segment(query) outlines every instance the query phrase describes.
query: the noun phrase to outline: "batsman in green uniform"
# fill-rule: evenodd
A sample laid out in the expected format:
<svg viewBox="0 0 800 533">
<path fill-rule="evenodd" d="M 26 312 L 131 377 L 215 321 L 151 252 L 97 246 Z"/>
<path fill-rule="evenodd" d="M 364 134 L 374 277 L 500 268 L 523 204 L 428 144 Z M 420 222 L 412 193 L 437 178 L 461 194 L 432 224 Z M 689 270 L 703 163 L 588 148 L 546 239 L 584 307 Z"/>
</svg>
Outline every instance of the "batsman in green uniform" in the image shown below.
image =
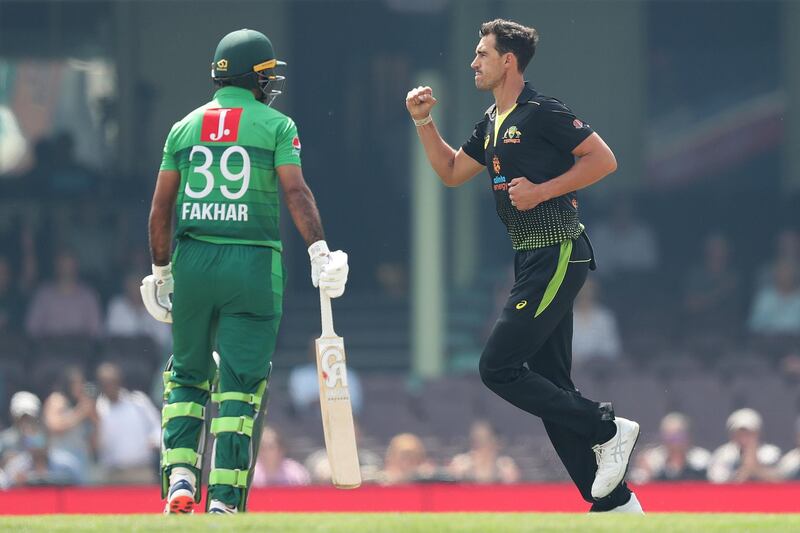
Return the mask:
<svg viewBox="0 0 800 533">
<path fill-rule="evenodd" d="M 306 184 L 301 169 L 299 136 L 293 120 L 270 107 L 285 79 L 275 71 L 285 63 L 277 61 L 269 38 L 256 31 L 244 29 L 227 34 L 217 46 L 211 70 L 216 91 L 212 101 L 193 111 L 173 126 L 167 138 L 148 221 L 153 270 L 142 282 L 142 296 L 148 311 L 159 320 L 173 323 L 173 355 L 165 373 L 165 402 L 162 414 L 162 497 L 167 499 L 165 513 L 191 513 L 199 499 L 208 399 L 219 404 L 219 416 L 209 421 L 214 443 L 208 481 L 208 513 L 244 512 L 265 409 L 269 372 L 282 310 L 284 269 L 281 257 L 279 184 L 294 222 L 309 247 L 313 283 L 334 299 L 343 293 L 348 273 L 346 253 L 328 250 L 314 197 Z M 173 214 L 176 246 L 170 261 Z"/>
</svg>

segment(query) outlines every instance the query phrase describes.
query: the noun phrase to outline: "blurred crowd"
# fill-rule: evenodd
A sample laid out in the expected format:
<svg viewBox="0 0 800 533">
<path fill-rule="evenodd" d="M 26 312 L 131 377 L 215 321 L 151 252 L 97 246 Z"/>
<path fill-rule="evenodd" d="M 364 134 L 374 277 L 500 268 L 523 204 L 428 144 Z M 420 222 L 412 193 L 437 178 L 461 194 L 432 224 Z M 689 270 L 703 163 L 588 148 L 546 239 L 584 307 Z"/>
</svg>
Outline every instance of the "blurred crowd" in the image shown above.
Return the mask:
<svg viewBox="0 0 800 533">
<path fill-rule="evenodd" d="M 42 191 L 60 190 L 58 197 L 10 202 L 0 217 L 0 487 L 49 483 L 148 483 L 156 481 L 160 430 L 160 372 L 171 348 L 170 327 L 152 320 L 142 305 L 138 286 L 148 269 L 145 190 L 130 191 L 129 202 L 104 209 L 96 197 L 78 194 L 98 179 L 79 165 L 60 165 L 60 173 L 53 174 L 45 157 L 32 172 L 31 183 L 42 183 Z M 622 360 L 671 359 L 677 352 L 695 359 L 761 359 L 793 385 L 800 379 L 800 230 L 787 226 L 771 234 L 772 250 L 761 259 L 736 254 L 740 239 L 713 230 L 699 237 L 696 259 L 666 273 L 664 264 L 672 265 L 658 231 L 621 200 L 596 222 L 586 224 L 597 256 L 598 270 L 592 274 L 575 302 L 573 360 L 575 369 Z M 732 413 L 726 426 L 731 440 L 712 451 L 692 445 L 689 416 L 674 412 L 662 420 L 659 442 L 644 446 L 630 475 L 633 481 L 700 479 L 719 482 L 800 478 L 800 449 L 784 452 L 761 440 L 762 417 L 748 408 Z M 398 436 L 361 446 L 364 479 L 385 484 L 432 480 L 511 483 L 520 480 L 536 481 L 518 466 L 523 457 L 503 453 L 503 439 L 483 420 L 461 427 L 463 450 L 445 455 L 437 450 L 433 459 L 422 427 L 398 424 Z M 256 485 L 324 483 L 330 474 L 324 450 L 298 450 L 285 427 L 276 424 L 263 432 L 255 480 Z M 286 374 L 287 391 L 294 413 L 318 410 L 317 370 L 312 359 Z M 377 291 L 387 287 L 387 305 L 402 305 L 407 291 L 402 271 L 382 266 L 376 273 Z M 351 394 L 356 415 L 367 402 L 356 367 L 350 369 Z M 506 299 L 508 286 L 497 287 L 498 302 Z M 494 320 L 496 313 L 481 309 L 482 319 Z M 45 184 L 46 175 L 59 179 Z"/>
<path fill-rule="evenodd" d="M 707 480 L 713 483 L 769 482 L 789 480 L 800 480 L 800 417 L 795 424 L 797 439 L 795 448 L 783 453 L 779 447 L 765 441 L 762 434 L 762 418 L 758 412 L 750 408 L 742 408 L 731 413 L 726 424 L 729 440 L 712 451 L 693 445 L 690 420 L 682 413 L 670 413 L 662 419 L 659 430 L 659 442 L 648 444 L 637 454 L 629 475 L 630 480 L 635 483 L 644 483 L 658 481 L 688 481 Z"/>
<path fill-rule="evenodd" d="M 158 410 L 146 393 L 124 389 L 120 368 L 112 363 L 103 363 L 96 370 L 96 391 L 77 368 L 68 369 L 51 394 L 43 402 L 32 392 L 20 391 L 12 396 L 10 404 L 11 425 L 0 433 L 0 488 L 36 485 L 125 484 L 156 484 L 161 424 Z M 708 481 L 713 483 L 772 482 L 800 479 L 800 418 L 796 421 L 797 447 L 785 452 L 763 438 L 761 414 L 750 408 L 741 408 L 730 414 L 726 423 L 729 440 L 711 451 L 693 444 L 691 421 L 683 413 L 671 412 L 661 420 L 657 442 L 643 443 L 632 464 L 628 479 L 634 483 L 686 481 Z M 506 484 L 537 479 L 524 479 L 515 459 L 504 453 L 502 441 L 487 420 L 475 420 L 471 426 L 465 449 L 443 461 L 436 461 L 430 457 L 421 436 L 408 432 L 394 435 L 385 449 L 374 449 L 359 442 L 359 457 L 364 482 L 386 485 L 433 482 L 492 483 Z M 325 449 L 321 447 L 302 457 L 296 455 L 275 426 L 266 425 L 261 435 L 253 481 L 255 487 L 321 484 L 330 483 L 330 467 Z M 357 438 L 361 441 L 361 432 L 357 427 Z"/>
</svg>

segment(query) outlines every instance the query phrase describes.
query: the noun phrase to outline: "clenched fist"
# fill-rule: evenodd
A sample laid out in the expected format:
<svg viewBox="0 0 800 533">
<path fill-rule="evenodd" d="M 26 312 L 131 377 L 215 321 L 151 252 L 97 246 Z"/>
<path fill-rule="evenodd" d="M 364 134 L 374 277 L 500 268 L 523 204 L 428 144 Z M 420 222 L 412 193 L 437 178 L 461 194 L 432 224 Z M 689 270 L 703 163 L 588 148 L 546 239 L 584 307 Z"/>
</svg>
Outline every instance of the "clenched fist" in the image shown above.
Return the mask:
<svg viewBox="0 0 800 533">
<path fill-rule="evenodd" d="M 432 108 L 437 102 L 436 98 L 433 96 L 431 87 L 422 87 L 420 86 L 408 92 L 406 100 L 406 106 L 411 116 L 415 120 L 420 120 L 429 116 Z"/>
</svg>

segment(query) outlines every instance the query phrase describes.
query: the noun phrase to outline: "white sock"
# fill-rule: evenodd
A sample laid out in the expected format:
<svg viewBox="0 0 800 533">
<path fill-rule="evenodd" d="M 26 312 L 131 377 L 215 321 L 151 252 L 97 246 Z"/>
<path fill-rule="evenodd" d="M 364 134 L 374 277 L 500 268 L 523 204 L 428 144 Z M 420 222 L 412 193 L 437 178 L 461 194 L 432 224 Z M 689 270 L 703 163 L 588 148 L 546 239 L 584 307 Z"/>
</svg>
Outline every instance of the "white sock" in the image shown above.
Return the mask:
<svg viewBox="0 0 800 533">
<path fill-rule="evenodd" d="M 169 477 L 170 485 L 174 485 L 176 483 L 180 480 L 185 480 L 189 482 L 193 488 L 196 486 L 196 477 L 194 473 L 189 469 L 185 467 L 174 467 L 171 472 Z"/>
</svg>

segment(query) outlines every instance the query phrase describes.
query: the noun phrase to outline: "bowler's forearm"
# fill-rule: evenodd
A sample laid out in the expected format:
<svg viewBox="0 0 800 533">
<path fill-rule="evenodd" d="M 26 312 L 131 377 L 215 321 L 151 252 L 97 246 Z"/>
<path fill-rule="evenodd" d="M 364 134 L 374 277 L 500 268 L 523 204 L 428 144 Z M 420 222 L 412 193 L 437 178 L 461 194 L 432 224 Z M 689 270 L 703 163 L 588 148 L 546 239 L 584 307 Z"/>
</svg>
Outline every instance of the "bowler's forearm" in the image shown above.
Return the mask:
<svg viewBox="0 0 800 533">
<path fill-rule="evenodd" d="M 445 185 L 452 186 L 452 179 L 455 162 L 456 151 L 448 144 L 444 141 L 434 123 L 431 122 L 423 126 L 417 127 L 417 132 L 431 166 Z"/>
<path fill-rule="evenodd" d="M 605 154 L 587 154 L 577 160 L 575 164 L 565 173 L 540 185 L 545 191 L 546 198 L 551 199 L 582 189 L 596 183 L 611 173 L 616 169 L 616 161 Z"/>
</svg>

